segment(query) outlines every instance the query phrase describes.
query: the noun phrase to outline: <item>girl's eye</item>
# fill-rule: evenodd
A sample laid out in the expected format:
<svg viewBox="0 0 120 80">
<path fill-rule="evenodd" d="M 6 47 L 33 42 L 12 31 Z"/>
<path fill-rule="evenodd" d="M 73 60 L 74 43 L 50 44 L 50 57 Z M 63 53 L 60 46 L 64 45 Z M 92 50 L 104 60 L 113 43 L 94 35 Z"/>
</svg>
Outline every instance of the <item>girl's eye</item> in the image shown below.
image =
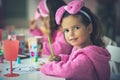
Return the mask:
<svg viewBox="0 0 120 80">
<path fill-rule="evenodd" d="M 78 26 L 75 26 L 74 29 L 77 30 L 81 27 Z"/>
<path fill-rule="evenodd" d="M 70 30 L 66 29 L 62 32 L 66 33 L 69 32 L 69 31 Z"/>
</svg>

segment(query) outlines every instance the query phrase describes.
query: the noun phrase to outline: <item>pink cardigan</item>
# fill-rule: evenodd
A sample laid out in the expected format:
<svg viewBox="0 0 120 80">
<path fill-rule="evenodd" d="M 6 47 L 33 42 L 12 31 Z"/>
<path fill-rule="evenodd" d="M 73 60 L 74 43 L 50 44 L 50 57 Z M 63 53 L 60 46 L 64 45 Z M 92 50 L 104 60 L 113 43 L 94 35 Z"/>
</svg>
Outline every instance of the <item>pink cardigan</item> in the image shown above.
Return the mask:
<svg viewBox="0 0 120 80">
<path fill-rule="evenodd" d="M 67 79 L 65 80 L 110 80 L 110 68 L 109 64 L 110 56 L 109 52 L 105 49 L 97 46 L 90 46 L 86 47 L 82 49 L 77 50 L 75 51 L 76 48 L 74 47 L 71 54 L 70 55 L 66 55 L 64 54 L 60 55 L 62 59 L 62 61 L 58 62 L 53 61 L 53 62 L 46 63 L 46 64 L 42 66 L 41 71 L 43 73 L 47 75 L 60 77 L 65 78 Z"/>
<path fill-rule="evenodd" d="M 55 54 L 66 53 L 64 54 L 69 54 L 71 52 L 72 48 L 72 46 L 71 46 L 67 43 L 66 42 L 62 33 L 58 30 L 56 31 L 55 31 L 52 37 L 52 47 L 53 49 Z M 30 30 L 30 33 L 34 36 L 41 36 L 45 37 L 43 39 L 43 46 L 42 53 L 45 54 L 49 54 L 47 55 L 51 54 L 50 49 L 50 47 L 46 36 L 43 36 L 42 32 L 41 33 L 40 29 L 36 29 L 34 30 Z"/>
</svg>

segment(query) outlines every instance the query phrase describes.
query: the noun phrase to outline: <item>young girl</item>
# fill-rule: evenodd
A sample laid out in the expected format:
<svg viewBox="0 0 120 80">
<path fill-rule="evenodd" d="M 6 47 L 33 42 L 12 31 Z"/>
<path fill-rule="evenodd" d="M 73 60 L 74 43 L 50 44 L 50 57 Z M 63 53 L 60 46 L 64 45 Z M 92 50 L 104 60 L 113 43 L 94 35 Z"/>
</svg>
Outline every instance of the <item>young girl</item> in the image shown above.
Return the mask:
<svg viewBox="0 0 120 80">
<path fill-rule="evenodd" d="M 59 55 L 61 56 L 61 61 L 57 62 L 57 61 L 50 62 L 45 64 L 41 67 L 41 72 L 47 75 L 55 76 L 64 78 L 67 80 L 109 80 L 110 78 L 110 67 L 109 65 L 110 55 L 106 49 L 104 48 L 104 44 L 101 39 L 102 35 L 101 34 L 100 24 L 99 26 L 98 20 L 94 14 L 87 8 L 84 5 L 84 1 L 82 0 L 74 0 L 67 5 L 68 6 L 63 6 L 58 9 L 56 13 L 56 20 L 57 24 L 61 25 L 62 27 L 65 38 L 68 43 L 74 46 L 72 50 L 71 54 L 67 55 L 63 54 Z"/>
<path fill-rule="evenodd" d="M 55 17 L 55 13 L 60 6 L 64 5 L 66 4 L 62 1 L 64 0 L 41 0 L 41 1 L 38 6 L 37 9 L 35 16 L 35 19 L 31 21 L 31 24 L 30 31 L 33 36 L 42 36 L 44 37 L 43 41 L 43 45 L 42 52 L 44 54 L 50 54 L 51 52 L 50 53 L 50 48 L 48 47 L 50 47 L 48 43 L 47 36 L 51 36 L 52 46 L 53 49 L 55 54 L 57 55 L 57 54 L 61 53 L 65 52 L 63 53 L 69 54 L 71 52 L 72 46 L 71 46 L 67 43 L 65 42 L 64 37 L 60 30 L 58 25 L 56 24 Z M 39 29 L 36 25 L 36 20 L 37 20 L 40 19 L 41 21 L 41 25 Z"/>
</svg>

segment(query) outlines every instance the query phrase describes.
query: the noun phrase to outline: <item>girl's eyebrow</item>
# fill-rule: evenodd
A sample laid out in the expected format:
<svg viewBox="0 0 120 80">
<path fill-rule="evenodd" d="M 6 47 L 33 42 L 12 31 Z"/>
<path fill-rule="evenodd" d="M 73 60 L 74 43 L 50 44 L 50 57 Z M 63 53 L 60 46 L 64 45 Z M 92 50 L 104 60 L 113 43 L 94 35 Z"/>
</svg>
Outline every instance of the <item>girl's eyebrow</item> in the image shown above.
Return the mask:
<svg viewBox="0 0 120 80">
<path fill-rule="evenodd" d="M 62 28 L 62 30 L 69 29 L 67 28 Z"/>
<path fill-rule="evenodd" d="M 68 29 L 70 26 L 72 28 L 77 26 L 80 27 L 82 25 L 78 24 L 75 24 L 75 25 L 64 27 L 61 28 L 64 29 Z"/>
<path fill-rule="evenodd" d="M 73 25 L 73 27 L 77 26 L 80 27 L 82 25 Z"/>
<path fill-rule="evenodd" d="M 70 27 L 76 27 L 76 26 L 80 27 L 80 25 L 74 25 Z M 66 29 L 66 27 L 63 27 L 63 29 Z M 67 26 L 67 28 L 68 28 L 68 27 Z"/>
</svg>

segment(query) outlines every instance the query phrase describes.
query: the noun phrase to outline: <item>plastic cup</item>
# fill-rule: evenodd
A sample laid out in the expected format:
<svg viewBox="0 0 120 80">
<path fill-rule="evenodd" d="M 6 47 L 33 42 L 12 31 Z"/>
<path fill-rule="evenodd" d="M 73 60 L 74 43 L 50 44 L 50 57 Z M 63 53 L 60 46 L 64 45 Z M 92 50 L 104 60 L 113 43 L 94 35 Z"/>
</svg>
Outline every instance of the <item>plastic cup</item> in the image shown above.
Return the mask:
<svg viewBox="0 0 120 80">
<path fill-rule="evenodd" d="M 20 75 L 18 74 L 16 74 L 12 72 L 12 61 L 17 59 L 18 55 L 19 43 L 19 41 L 17 40 L 5 40 L 4 39 L 3 44 L 4 58 L 9 61 L 10 61 L 10 73 L 4 75 L 4 76 L 9 77 L 15 77 Z"/>
</svg>

